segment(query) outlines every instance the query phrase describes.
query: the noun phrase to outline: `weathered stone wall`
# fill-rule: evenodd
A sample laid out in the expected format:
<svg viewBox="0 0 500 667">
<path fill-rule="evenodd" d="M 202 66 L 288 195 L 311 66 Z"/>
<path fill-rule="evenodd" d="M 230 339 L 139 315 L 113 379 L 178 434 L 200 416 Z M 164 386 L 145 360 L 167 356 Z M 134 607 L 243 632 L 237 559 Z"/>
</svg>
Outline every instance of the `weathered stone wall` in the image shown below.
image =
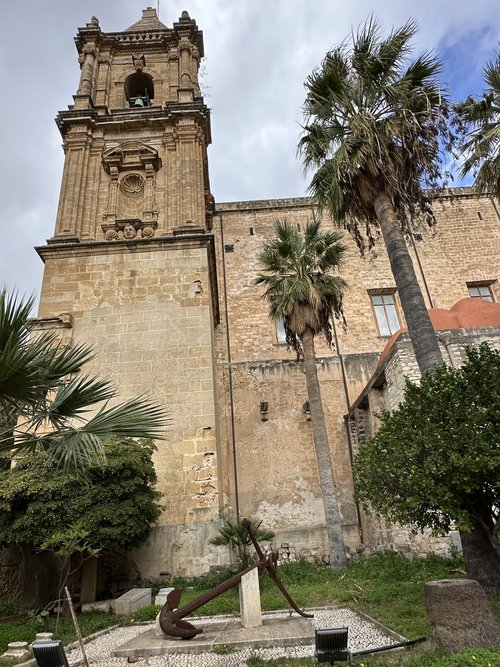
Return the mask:
<svg viewBox="0 0 500 667">
<path fill-rule="evenodd" d="M 218 276 L 222 324 L 216 336 L 216 350 L 221 441 L 225 454 L 224 503 L 234 510 L 236 503 L 234 487 L 234 464 L 235 460 L 240 513 L 256 515 L 278 534 L 276 545 L 285 541 L 298 553 L 315 553 L 326 545 L 322 524 L 324 520 L 311 429 L 301 410 L 307 395 L 303 373 L 294 352 L 277 343 L 275 327 L 267 312 L 267 304 L 261 299 L 262 289 L 252 285 L 258 271 L 257 253 L 264 239 L 271 238 L 274 222 L 285 219 L 303 228 L 313 213 L 313 202 L 308 198 L 219 204 L 214 222 L 218 256 Z M 351 448 L 356 446 L 357 430 L 353 429 L 350 443 L 343 418 L 376 371 L 378 358 L 388 339 L 379 335 L 370 299 L 372 291 L 396 287 L 381 239 L 362 259 L 351 237 L 344 235 L 348 250 L 342 273 L 349 286 L 343 306 L 348 327 L 344 328 L 337 323 L 338 350 L 330 350 L 321 339 L 317 340 L 318 367 L 346 544 L 352 552 L 361 541 L 356 508 L 352 499 Z M 500 241 L 500 222 L 493 201 L 488 197 L 472 197 L 469 190 L 461 190 L 454 199 L 444 195 L 434 206 L 438 223 L 433 229 L 416 229 L 415 249 L 410 242 L 410 251 L 427 305 L 446 309 L 468 295 L 467 282 L 489 281 L 493 295 L 498 296 Z M 403 391 L 405 375 L 418 380 L 419 374 L 409 345 L 398 345 L 387 363 L 386 385 L 371 387 L 359 414 L 367 437 L 377 429 L 379 410 L 395 407 Z M 372 549 L 407 546 L 409 551 L 424 553 L 430 548 L 449 549 L 449 544 L 413 536 L 404 528 L 386 526 L 362 515 L 363 538 Z M 258 407 L 261 400 L 269 401 L 268 421 L 262 423 Z M 405 324 L 397 294 L 396 303 L 401 324 Z M 471 340 L 481 340 L 481 330 L 473 331 Z M 442 343 L 443 357 L 447 358 L 447 347 Z M 231 374 L 232 393 L 227 386 Z M 231 413 L 234 417 L 234 443 Z"/>
<path fill-rule="evenodd" d="M 170 532 L 163 530 L 157 551 L 142 551 L 140 566 L 142 576 L 157 576 L 161 570 L 173 571 L 171 560 L 190 562 L 193 572 L 206 571 L 211 563 L 217 562 L 219 550 L 207 554 L 203 536 L 208 529 L 204 525 L 217 519 L 219 509 L 212 331 L 214 326 L 208 253 L 209 239 L 189 240 L 164 242 L 156 241 L 128 244 L 84 244 L 54 249 L 49 246 L 41 251 L 45 259 L 45 271 L 39 317 L 51 317 L 53 313 L 71 311 L 73 318 L 73 342 L 85 342 L 93 346 L 97 353 L 88 370 L 108 379 L 118 388 L 120 401 L 143 394 L 165 407 L 172 421 L 166 432 L 167 440 L 158 442 L 154 458 L 165 511 L 159 522 L 160 526 L 170 526 Z M 182 537 L 183 530 L 191 535 L 187 543 Z M 194 539 L 198 526 L 201 533 Z"/>
</svg>

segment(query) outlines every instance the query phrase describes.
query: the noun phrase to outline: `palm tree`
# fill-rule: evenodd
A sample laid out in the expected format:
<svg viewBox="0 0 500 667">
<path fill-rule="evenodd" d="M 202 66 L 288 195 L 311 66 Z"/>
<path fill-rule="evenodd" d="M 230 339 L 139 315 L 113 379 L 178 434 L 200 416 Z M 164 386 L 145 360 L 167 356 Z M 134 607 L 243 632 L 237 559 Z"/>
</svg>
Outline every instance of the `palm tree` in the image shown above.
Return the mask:
<svg viewBox="0 0 500 667">
<path fill-rule="evenodd" d="M 356 32 L 350 51 L 344 42 L 327 54 L 320 67 L 311 73 L 305 83 L 307 94 L 304 107 L 306 123 L 298 148 L 306 168 L 316 168 L 310 187 L 320 209 L 328 212 L 336 223 L 343 224 L 354 235 L 360 249 L 364 250 L 363 229 L 371 246 L 374 242 L 374 230 L 381 229 L 418 364 L 422 374 L 443 361 L 403 234 L 411 232 L 411 221 L 420 215 L 433 225 L 430 196 L 439 184 L 441 176 L 440 155 L 443 146 L 450 147 L 450 135 L 447 131 L 448 105 L 434 77 L 440 70 L 440 64 L 432 54 L 424 53 L 410 63 L 406 63 L 410 42 L 416 31 L 416 24 L 411 20 L 382 39 L 377 23 L 371 18 Z"/>
<path fill-rule="evenodd" d="M 463 177 L 472 172 L 476 178 L 475 185 L 481 191 L 491 191 L 500 197 L 500 51 L 494 61 L 490 61 L 484 68 L 484 80 L 488 87 L 480 99 L 469 97 L 463 102 L 455 107 L 460 122 L 465 125 L 461 129 L 467 131 L 461 149 L 466 158 L 462 166 L 461 175 Z"/>
<path fill-rule="evenodd" d="M 331 273 L 339 267 L 346 249 L 340 240 L 342 234 L 335 230 L 323 231 L 319 221 L 313 220 L 307 224 L 303 234 L 295 227 L 285 222 L 278 222 L 275 226 L 275 238 L 264 243 L 258 258 L 264 272 L 256 277 L 255 284 L 265 286 L 264 298 L 268 299 L 270 317 L 275 320 L 280 319 L 284 321 L 287 343 L 303 356 L 312 427 L 329 540 L 331 567 L 342 567 L 346 565 L 346 560 L 338 505 L 316 363 L 314 338 L 320 331 L 324 334 L 328 343 L 332 344 L 332 314 L 341 317 L 343 293 L 347 286 L 343 279 Z"/>
<path fill-rule="evenodd" d="M 94 356 L 91 348 L 85 345 L 70 347 L 62 346 L 54 335 L 46 332 L 39 335 L 30 335 L 29 318 L 33 303 L 33 298 L 24 301 L 1 290 L 0 295 L 0 451 L 7 461 L 15 454 L 32 453 L 41 449 L 50 454 L 56 464 L 79 471 L 88 464 L 105 459 L 103 441 L 113 436 L 161 438 L 167 421 L 164 411 L 143 397 L 138 397 L 112 407 L 107 407 L 107 402 L 116 396 L 116 392 L 108 381 L 80 374 L 81 368 Z M 86 419 L 84 415 L 101 402 L 105 402 L 92 418 Z"/>
<path fill-rule="evenodd" d="M 223 524 L 217 536 L 209 540 L 210 544 L 218 546 L 229 546 L 237 558 L 239 569 L 245 569 L 251 565 L 256 559 L 251 539 L 245 524 L 242 520 L 232 519 L 228 516 L 222 515 Z M 269 542 L 275 537 L 275 533 L 262 527 L 262 521 L 255 518 L 249 519 L 251 531 L 259 543 L 263 541 Z"/>
</svg>

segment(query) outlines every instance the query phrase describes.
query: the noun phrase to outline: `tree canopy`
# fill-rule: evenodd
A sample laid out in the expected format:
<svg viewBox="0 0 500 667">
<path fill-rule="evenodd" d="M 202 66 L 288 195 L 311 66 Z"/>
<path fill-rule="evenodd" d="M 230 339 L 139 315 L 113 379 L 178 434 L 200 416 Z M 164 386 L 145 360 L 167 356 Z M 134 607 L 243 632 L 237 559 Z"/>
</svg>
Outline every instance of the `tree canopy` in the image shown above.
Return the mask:
<svg viewBox="0 0 500 667">
<path fill-rule="evenodd" d="M 411 41 L 417 30 L 417 24 L 411 20 L 384 37 L 377 22 L 371 17 L 352 35 L 352 46 L 347 39 L 327 54 L 322 63 L 305 81 L 307 94 L 304 106 L 305 127 L 298 149 L 303 158 L 305 168 L 315 170 L 309 189 L 317 199 L 319 207 L 329 212 L 335 221 L 344 222 L 363 248 L 362 229 L 372 243 L 371 225 L 378 225 L 375 203 L 381 192 L 389 198 L 397 214 L 399 223 L 406 231 L 411 220 L 418 214 L 423 214 L 432 222 L 432 211 L 429 204 L 433 189 L 441 184 L 442 165 L 441 151 L 449 146 L 451 137 L 448 126 L 449 107 L 447 98 L 436 77 L 442 68 L 439 61 L 431 52 L 425 52 L 411 61 Z"/>
<path fill-rule="evenodd" d="M 469 97 L 463 102 L 456 106 L 459 122 L 465 135 L 461 150 L 465 157 L 461 171 L 461 177 L 465 177 L 468 173 L 473 173 L 476 179 L 476 185 L 480 191 L 492 191 L 500 196 L 500 51 L 493 60 L 487 63 L 484 69 L 484 78 L 487 88 L 480 98 Z"/>
<path fill-rule="evenodd" d="M 18 544 L 37 549 L 50 537 L 75 525 L 86 532 L 86 542 L 91 548 L 122 552 L 138 547 L 146 541 L 152 525 L 161 514 L 160 495 L 155 489 L 156 477 L 151 456 L 154 448 L 150 442 L 125 439 L 113 439 L 104 443 L 105 462 L 92 465 L 87 469 L 85 478 L 69 473 L 62 475 L 48 455 L 43 452 L 33 456 L 24 457 L 13 469 L 0 472 L 0 545 Z"/>
<path fill-rule="evenodd" d="M 342 317 L 343 294 L 347 287 L 345 280 L 339 276 L 333 274 L 341 265 L 346 249 L 337 230 L 322 228 L 320 220 L 312 219 L 306 226 L 303 232 L 287 221 L 279 221 L 274 225 L 275 236 L 263 244 L 257 258 L 262 270 L 255 280 L 255 284 L 265 286 L 264 298 L 268 300 L 270 317 L 275 320 L 283 319 L 288 344 L 300 352 L 302 335 L 309 328 L 315 336 L 322 331 L 328 343 L 332 343 L 332 316 Z"/>
<path fill-rule="evenodd" d="M 433 373 L 423 376 L 419 386 L 407 381 L 404 401 L 391 413 L 384 411 L 380 428 L 375 435 L 360 447 L 354 461 L 354 476 L 357 499 L 369 510 L 381 515 L 390 521 L 413 526 L 418 529 L 428 528 L 440 532 L 448 531 L 454 523 L 464 533 L 477 529 L 482 530 L 500 562 L 499 514 L 500 510 L 500 353 L 484 343 L 478 348 L 467 349 L 467 360 L 460 369 L 438 366 Z"/>
</svg>

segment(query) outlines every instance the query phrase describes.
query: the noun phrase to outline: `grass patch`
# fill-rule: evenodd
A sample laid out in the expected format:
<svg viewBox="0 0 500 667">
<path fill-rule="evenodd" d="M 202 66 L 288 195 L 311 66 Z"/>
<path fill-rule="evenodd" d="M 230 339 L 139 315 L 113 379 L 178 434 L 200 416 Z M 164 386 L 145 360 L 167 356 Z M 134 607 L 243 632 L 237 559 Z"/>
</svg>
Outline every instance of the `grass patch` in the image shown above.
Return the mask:
<svg viewBox="0 0 500 667">
<path fill-rule="evenodd" d="M 362 560 L 353 560 L 345 570 L 333 570 L 326 566 L 301 561 L 282 565 L 278 574 L 299 607 L 312 607 L 333 604 L 342 604 L 364 612 L 409 638 L 427 634 L 428 626 L 424 602 L 424 581 L 463 576 L 463 562 L 457 557 L 446 559 L 433 555 L 411 561 L 394 552 L 388 552 Z M 425 645 L 407 651 L 356 659 L 353 664 L 377 667 L 404 665 L 410 667 L 465 667 L 472 665 L 490 667 L 500 665 L 500 651 L 485 651 L 465 652 L 459 658 L 432 651 Z M 99 612 L 79 616 L 82 633 L 85 637 L 112 624 L 154 620 L 161 607 L 151 605 L 135 612 L 132 619 Z M 36 632 L 45 631 L 55 632 L 55 619 L 49 618 L 45 624 L 40 624 L 35 617 L 0 625 L 0 652 L 4 652 L 9 641 L 33 641 Z M 230 576 L 231 571 L 223 570 L 210 577 L 200 577 L 193 580 L 176 580 L 171 583 L 182 589 L 181 607 Z M 198 615 L 239 614 L 239 590 L 235 587 L 213 600 L 194 614 Z M 260 577 L 262 608 L 267 611 L 286 608 L 287 603 L 267 573 L 262 571 Z M 252 657 L 248 667 L 259 667 L 259 665 L 304 667 L 316 664 L 313 659 L 283 659 L 266 662 Z M 61 618 L 57 637 L 67 644 L 76 639 L 71 618 Z M 500 611 L 498 600 L 491 603 L 496 613 Z"/>
<path fill-rule="evenodd" d="M 0 653 L 6 652 L 9 641 L 26 641 L 30 643 L 34 640 L 37 632 L 53 632 L 55 638 L 61 639 L 65 646 L 77 639 L 72 619 L 64 617 L 59 619 L 58 630 L 56 634 L 56 619 L 51 617 L 44 622 L 40 622 L 38 617 L 32 615 L 20 620 L 0 625 Z M 100 612 L 93 612 L 78 616 L 81 631 L 83 636 L 88 636 L 99 630 L 127 620 L 122 617 Z"/>
</svg>

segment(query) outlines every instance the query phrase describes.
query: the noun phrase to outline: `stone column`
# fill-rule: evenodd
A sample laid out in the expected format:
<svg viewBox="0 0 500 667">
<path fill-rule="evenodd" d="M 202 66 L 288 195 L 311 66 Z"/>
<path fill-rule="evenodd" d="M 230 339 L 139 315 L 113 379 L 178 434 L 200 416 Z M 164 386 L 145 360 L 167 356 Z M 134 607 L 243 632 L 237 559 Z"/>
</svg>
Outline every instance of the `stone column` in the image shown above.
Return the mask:
<svg viewBox="0 0 500 667">
<path fill-rule="evenodd" d="M 79 58 L 79 61 L 81 65 L 81 74 L 79 87 L 76 95 L 85 95 L 92 96 L 92 87 L 96 50 L 96 46 L 92 43 L 84 44 L 83 51 Z"/>
</svg>

